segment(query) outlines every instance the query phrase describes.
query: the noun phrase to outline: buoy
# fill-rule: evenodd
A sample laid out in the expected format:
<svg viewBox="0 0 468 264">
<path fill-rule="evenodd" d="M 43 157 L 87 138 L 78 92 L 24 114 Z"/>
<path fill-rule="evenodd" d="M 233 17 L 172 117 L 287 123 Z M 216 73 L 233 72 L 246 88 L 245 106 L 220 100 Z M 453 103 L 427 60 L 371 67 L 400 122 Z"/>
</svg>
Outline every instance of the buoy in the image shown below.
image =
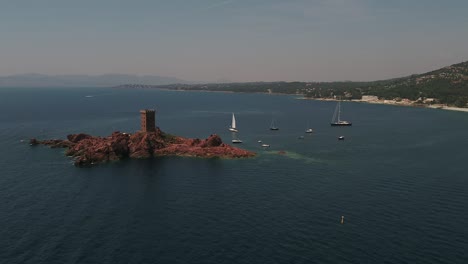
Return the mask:
<svg viewBox="0 0 468 264">
<path fill-rule="evenodd" d="M 341 224 L 344 224 L 344 216 L 341 216 Z"/>
</svg>

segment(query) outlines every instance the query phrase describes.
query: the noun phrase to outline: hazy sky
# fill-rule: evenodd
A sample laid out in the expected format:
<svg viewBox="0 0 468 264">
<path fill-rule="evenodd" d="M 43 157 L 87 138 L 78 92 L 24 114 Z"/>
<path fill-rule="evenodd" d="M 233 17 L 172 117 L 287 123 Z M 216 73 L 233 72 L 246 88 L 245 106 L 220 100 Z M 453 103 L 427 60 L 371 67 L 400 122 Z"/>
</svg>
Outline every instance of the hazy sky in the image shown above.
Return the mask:
<svg viewBox="0 0 468 264">
<path fill-rule="evenodd" d="M 0 75 L 27 73 L 62 74 L 89 74 L 120 73 L 172 76 L 192 81 L 215 81 L 223 79 L 234 81 L 270 81 L 281 80 L 290 81 L 371 80 L 395 77 L 422 72 L 462 61 L 468 60 L 468 0 L 178 0 L 0 0 Z"/>
</svg>

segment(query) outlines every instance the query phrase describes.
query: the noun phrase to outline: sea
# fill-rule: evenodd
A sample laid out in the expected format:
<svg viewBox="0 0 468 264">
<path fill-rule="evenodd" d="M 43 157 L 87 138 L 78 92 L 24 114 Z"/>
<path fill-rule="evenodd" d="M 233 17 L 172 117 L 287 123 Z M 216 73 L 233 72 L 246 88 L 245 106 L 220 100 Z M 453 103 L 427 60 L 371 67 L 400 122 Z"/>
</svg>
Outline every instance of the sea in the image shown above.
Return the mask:
<svg viewBox="0 0 468 264">
<path fill-rule="evenodd" d="M 1 88 L 0 93 L 0 264 L 121 263 L 198 263 L 202 264 L 245 263 L 451 263 L 468 263 L 468 113 L 433 109 L 345 102 L 341 103 L 341 119 L 353 122 L 353 127 L 331 127 L 330 123 L 337 102 L 309 100 L 299 100 L 297 96 L 258 94 L 167 91 L 152 89 L 85 88 Z M 139 109 L 156 108 L 156 124 L 167 133 L 188 137 L 204 138 L 217 133 L 228 144 L 233 136 L 228 130 L 233 112 L 237 119 L 239 146 L 257 153 L 255 158 L 234 159 L 171 157 L 113 162 L 88 168 L 75 167 L 72 160 L 64 155 L 64 149 L 53 149 L 43 146 L 29 147 L 28 139 L 66 138 L 67 134 L 82 133 L 105 136 L 117 131 L 131 133 L 140 129 Z M 268 130 L 273 118 L 279 131 Z M 315 131 L 311 134 L 303 133 L 309 126 Z M 271 147 L 262 148 L 259 140 Z"/>
</svg>

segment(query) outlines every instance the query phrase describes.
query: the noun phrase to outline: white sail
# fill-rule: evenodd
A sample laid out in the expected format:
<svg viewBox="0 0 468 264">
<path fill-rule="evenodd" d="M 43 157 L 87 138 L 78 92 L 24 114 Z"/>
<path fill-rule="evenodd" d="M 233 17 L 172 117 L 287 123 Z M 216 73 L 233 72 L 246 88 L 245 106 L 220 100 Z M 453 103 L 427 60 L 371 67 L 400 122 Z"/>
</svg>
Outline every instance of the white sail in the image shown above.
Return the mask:
<svg viewBox="0 0 468 264">
<path fill-rule="evenodd" d="M 232 115 L 232 121 L 231 128 L 237 129 L 236 128 L 236 122 L 234 112 Z"/>
<path fill-rule="evenodd" d="M 231 127 L 230 125 L 229 131 L 234 132 L 238 132 L 237 128 L 236 127 L 236 122 L 234 113 L 232 113 L 232 118 Z"/>
</svg>

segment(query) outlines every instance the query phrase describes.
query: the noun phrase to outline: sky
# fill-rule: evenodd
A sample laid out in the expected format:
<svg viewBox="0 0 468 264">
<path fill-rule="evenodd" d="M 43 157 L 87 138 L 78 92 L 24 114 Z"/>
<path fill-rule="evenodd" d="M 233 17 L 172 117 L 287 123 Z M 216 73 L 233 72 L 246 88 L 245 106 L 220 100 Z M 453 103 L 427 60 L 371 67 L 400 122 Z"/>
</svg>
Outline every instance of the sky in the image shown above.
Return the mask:
<svg viewBox="0 0 468 264">
<path fill-rule="evenodd" d="M 28 73 L 52 74 L 88 74 L 95 75 L 111 73 L 170 76 L 190 81 L 205 82 L 228 81 L 340 81 L 347 80 L 360 81 L 384 79 L 425 72 L 452 64 L 468 60 L 468 1 L 464 0 L 241 0 L 7 0 L 0 0 L 0 76 Z"/>
</svg>

